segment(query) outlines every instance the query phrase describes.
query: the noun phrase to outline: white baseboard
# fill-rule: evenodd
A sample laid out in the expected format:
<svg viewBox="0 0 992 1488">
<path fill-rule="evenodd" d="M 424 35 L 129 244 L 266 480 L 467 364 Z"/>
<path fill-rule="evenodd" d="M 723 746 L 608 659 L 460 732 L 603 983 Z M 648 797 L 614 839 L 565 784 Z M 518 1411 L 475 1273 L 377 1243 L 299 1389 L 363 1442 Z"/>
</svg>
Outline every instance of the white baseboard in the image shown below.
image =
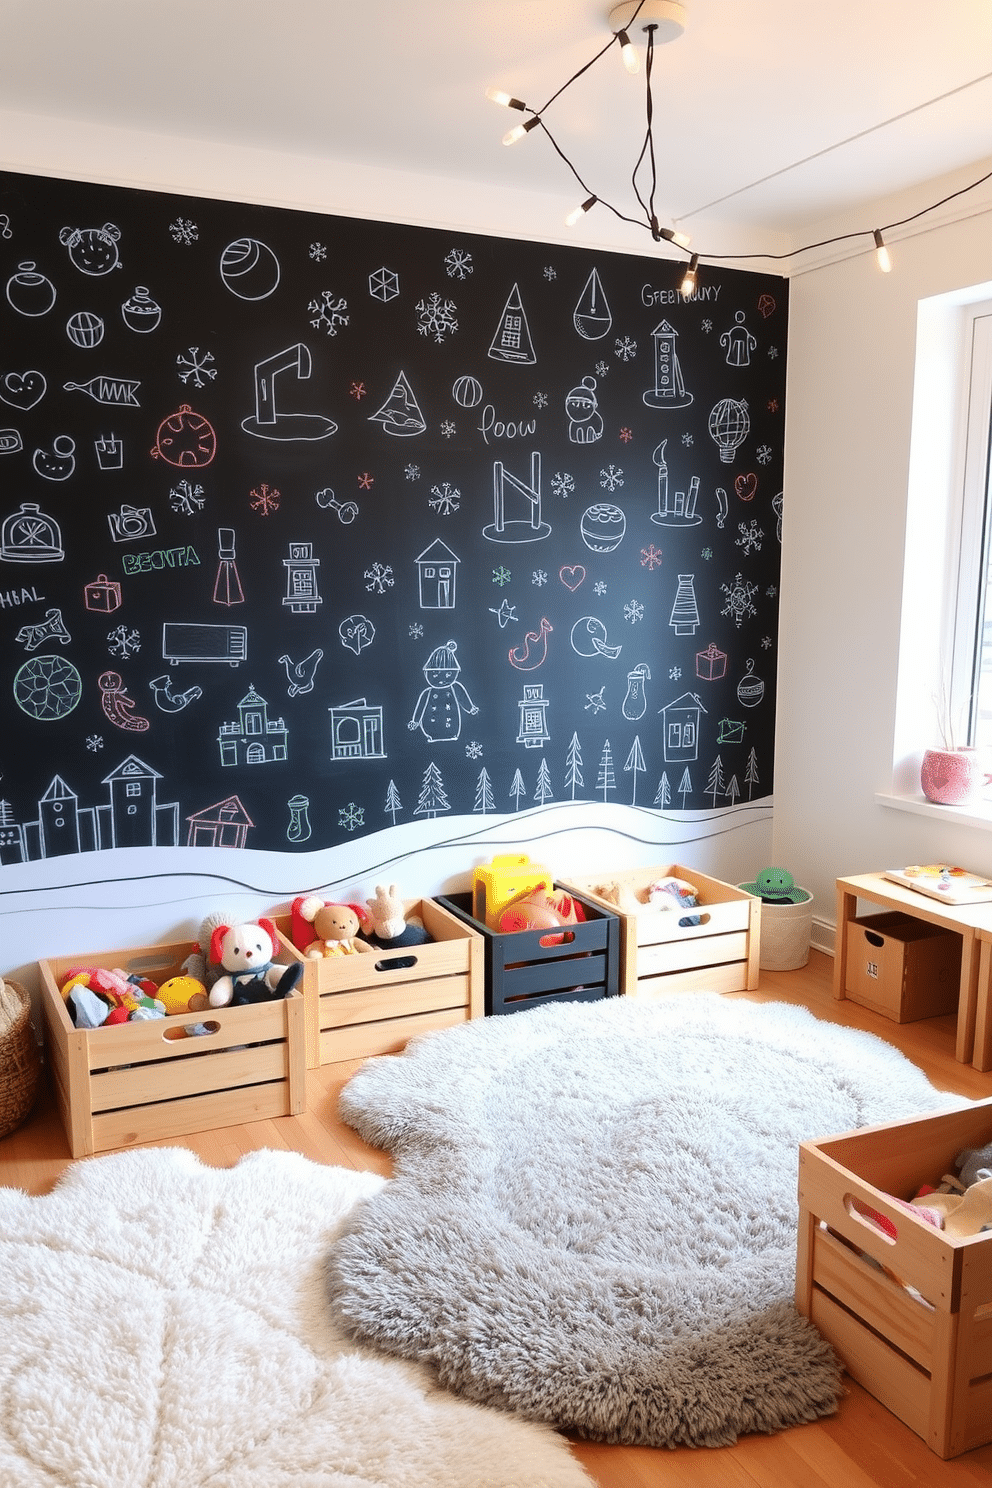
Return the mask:
<svg viewBox="0 0 992 1488">
<path fill-rule="evenodd" d="M 834 957 L 836 942 L 836 926 L 832 923 L 813 917 L 810 943 L 812 948 Z"/>
</svg>

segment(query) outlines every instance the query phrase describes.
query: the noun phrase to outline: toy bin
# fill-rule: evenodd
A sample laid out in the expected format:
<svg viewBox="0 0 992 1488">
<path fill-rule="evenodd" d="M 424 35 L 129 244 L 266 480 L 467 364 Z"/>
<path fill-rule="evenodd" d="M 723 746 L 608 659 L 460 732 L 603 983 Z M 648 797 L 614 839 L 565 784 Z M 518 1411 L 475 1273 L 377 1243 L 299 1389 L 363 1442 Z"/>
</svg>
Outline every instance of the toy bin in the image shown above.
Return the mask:
<svg viewBox="0 0 992 1488">
<path fill-rule="evenodd" d="M 992 1232 L 961 1237 L 939 1230 L 890 1201 L 911 1199 L 923 1184 L 937 1185 L 963 1148 L 983 1148 L 992 1138 L 992 1098 L 959 1109 L 801 1144 L 799 1155 L 800 1224 L 797 1263 L 796 1306 L 834 1346 L 848 1373 L 944 1459 L 992 1442 Z M 868 1210 L 881 1217 L 890 1233 L 866 1216 Z"/>
<path fill-rule="evenodd" d="M 463 892 L 439 897 L 436 902 L 469 926 L 481 938 L 484 954 L 485 1015 L 509 1014 L 545 1003 L 571 1001 L 592 1001 L 619 994 L 620 919 L 614 912 L 560 882 L 555 888 L 565 888 L 582 905 L 586 921 L 552 930 L 541 929 L 507 933 L 494 931 L 472 917 L 472 894 Z"/>
<path fill-rule="evenodd" d="M 621 923 L 620 986 L 625 995 L 654 998 L 672 992 L 709 990 L 724 993 L 755 989 L 758 984 L 762 904 L 760 899 L 737 887 L 678 864 L 617 870 L 572 878 L 564 887 L 586 893 L 595 903 L 619 915 Z M 614 904 L 610 896 L 618 890 L 623 899 L 645 891 L 654 880 L 667 877 L 681 878 L 694 886 L 700 907 L 681 914 L 676 910 L 657 911 L 644 904 L 643 912 L 633 913 Z M 700 922 L 697 926 L 680 926 L 679 919 L 698 915 Z"/>
<path fill-rule="evenodd" d="M 849 999 L 899 1023 L 908 1022 L 955 1012 L 959 1001 L 962 938 L 955 932 L 895 911 L 861 917 L 848 923 L 845 993 Z"/>
<path fill-rule="evenodd" d="M 315 959 L 306 959 L 291 941 L 291 916 L 277 913 L 273 917 L 284 951 L 280 959 L 296 958 L 304 964 L 301 986 L 305 1007 L 307 1067 L 399 1051 L 413 1035 L 449 1026 L 483 1015 L 483 955 L 481 939 L 464 921 L 432 900 L 404 900 L 404 915 L 420 917 L 432 941 L 401 949 Z"/>
<path fill-rule="evenodd" d="M 90 1029 L 75 1029 L 59 987 L 70 971 L 86 967 L 119 968 L 160 983 L 181 973 L 182 963 L 194 948 L 192 941 L 155 946 L 50 958 L 39 962 L 46 1054 L 52 1073 L 55 1096 L 74 1158 L 211 1129 L 299 1113 L 305 1109 L 304 999 L 298 989 L 284 999 L 252 1005 Z M 200 1022 L 209 1030 L 201 1036 L 186 1036 L 185 1025 Z"/>
</svg>

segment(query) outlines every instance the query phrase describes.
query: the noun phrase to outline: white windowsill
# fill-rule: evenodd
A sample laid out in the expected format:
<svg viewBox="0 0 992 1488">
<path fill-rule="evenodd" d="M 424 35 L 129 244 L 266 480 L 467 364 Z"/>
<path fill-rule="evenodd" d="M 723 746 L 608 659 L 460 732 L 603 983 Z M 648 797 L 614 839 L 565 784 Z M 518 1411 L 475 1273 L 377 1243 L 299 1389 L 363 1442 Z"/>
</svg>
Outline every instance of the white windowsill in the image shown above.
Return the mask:
<svg viewBox="0 0 992 1488">
<path fill-rule="evenodd" d="M 878 791 L 873 799 L 882 806 L 928 817 L 932 820 L 958 824 L 985 830 L 992 830 L 992 801 L 983 797 L 962 806 L 949 806 L 932 803 L 921 794 L 913 796 L 904 796 Z"/>
</svg>

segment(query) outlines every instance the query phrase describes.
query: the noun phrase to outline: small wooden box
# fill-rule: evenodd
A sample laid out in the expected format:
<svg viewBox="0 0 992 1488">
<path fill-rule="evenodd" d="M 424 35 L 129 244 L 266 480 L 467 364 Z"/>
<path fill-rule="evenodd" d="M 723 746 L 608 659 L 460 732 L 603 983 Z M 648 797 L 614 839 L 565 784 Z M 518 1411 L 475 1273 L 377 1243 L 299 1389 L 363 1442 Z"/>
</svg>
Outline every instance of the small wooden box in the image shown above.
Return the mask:
<svg viewBox="0 0 992 1488">
<path fill-rule="evenodd" d="M 281 959 L 298 958 L 305 968 L 301 988 L 305 1004 L 307 1067 L 401 1050 L 412 1036 L 482 1016 L 484 977 L 481 938 L 461 920 L 432 900 L 404 900 L 404 914 L 420 918 L 433 941 L 403 949 L 308 960 L 292 944 L 290 915 L 273 915 L 283 948 Z"/>
<path fill-rule="evenodd" d="M 472 916 L 472 894 L 455 894 L 440 897 L 437 902 L 472 927 L 484 946 L 485 1014 L 508 1014 L 549 1002 L 597 1000 L 618 994 L 620 922 L 615 912 L 570 889 L 585 911 L 586 921 L 556 930 L 529 930 L 507 933 L 493 931 Z"/>
<path fill-rule="evenodd" d="M 598 904 L 621 916 L 620 988 L 627 996 L 654 997 L 673 992 L 710 990 L 723 993 L 754 989 L 758 985 L 759 969 L 761 900 L 741 889 L 684 866 L 670 865 L 624 869 L 573 878 L 562 887 L 576 887 Z M 645 905 L 643 913 L 634 914 L 618 909 L 604 894 L 613 884 L 632 893 L 646 890 L 649 884 L 663 877 L 677 877 L 694 885 L 700 908 L 686 911 L 654 911 Z M 700 925 L 679 926 L 679 919 L 698 914 Z"/>
<path fill-rule="evenodd" d="M 925 1184 L 938 1184 L 963 1148 L 983 1148 L 992 1138 L 992 1098 L 958 1111 L 932 1115 L 801 1144 L 799 1158 L 800 1225 L 797 1262 L 796 1306 L 835 1347 L 849 1374 L 923 1439 L 940 1457 L 949 1458 L 992 1441 L 992 1232 L 957 1239 L 890 1203 L 890 1195 L 907 1201 Z M 885 1216 L 896 1230 L 894 1242 L 858 1213 L 857 1204 Z M 871 1260 L 893 1272 L 898 1282 L 877 1269 Z M 929 1306 L 915 1298 L 905 1287 L 915 1287 Z"/>
<path fill-rule="evenodd" d="M 39 961 L 46 1053 L 52 1072 L 56 1097 L 73 1157 L 269 1118 L 297 1114 L 305 1109 L 304 999 L 298 989 L 287 998 L 250 1006 L 213 1009 L 205 1014 L 132 1022 L 89 1030 L 74 1028 L 59 985 L 71 970 L 89 967 L 115 968 L 142 975 L 159 984 L 179 973 L 194 944 L 186 942 L 52 958 Z M 184 1024 L 201 1021 L 212 1031 L 196 1038 L 184 1035 Z"/>
<path fill-rule="evenodd" d="M 848 998 L 890 1019 L 903 1023 L 954 1012 L 958 1007 L 962 945 L 960 934 L 895 911 L 861 917 L 849 923 L 845 991 Z"/>
</svg>

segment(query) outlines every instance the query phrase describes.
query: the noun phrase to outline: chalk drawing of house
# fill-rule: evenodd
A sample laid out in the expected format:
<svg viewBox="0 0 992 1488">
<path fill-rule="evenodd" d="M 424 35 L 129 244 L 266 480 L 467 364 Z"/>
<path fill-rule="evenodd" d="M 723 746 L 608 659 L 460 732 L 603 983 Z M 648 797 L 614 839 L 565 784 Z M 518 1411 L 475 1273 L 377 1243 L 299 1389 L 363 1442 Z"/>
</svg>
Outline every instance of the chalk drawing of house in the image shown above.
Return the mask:
<svg viewBox="0 0 992 1488">
<path fill-rule="evenodd" d="M 667 762 L 679 762 L 698 759 L 699 715 L 707 712 L 696 695 L 691 693 L 684 693 L 659 711 L 665 720 L 663 729 L 664 757 Z"/>
</svg>

